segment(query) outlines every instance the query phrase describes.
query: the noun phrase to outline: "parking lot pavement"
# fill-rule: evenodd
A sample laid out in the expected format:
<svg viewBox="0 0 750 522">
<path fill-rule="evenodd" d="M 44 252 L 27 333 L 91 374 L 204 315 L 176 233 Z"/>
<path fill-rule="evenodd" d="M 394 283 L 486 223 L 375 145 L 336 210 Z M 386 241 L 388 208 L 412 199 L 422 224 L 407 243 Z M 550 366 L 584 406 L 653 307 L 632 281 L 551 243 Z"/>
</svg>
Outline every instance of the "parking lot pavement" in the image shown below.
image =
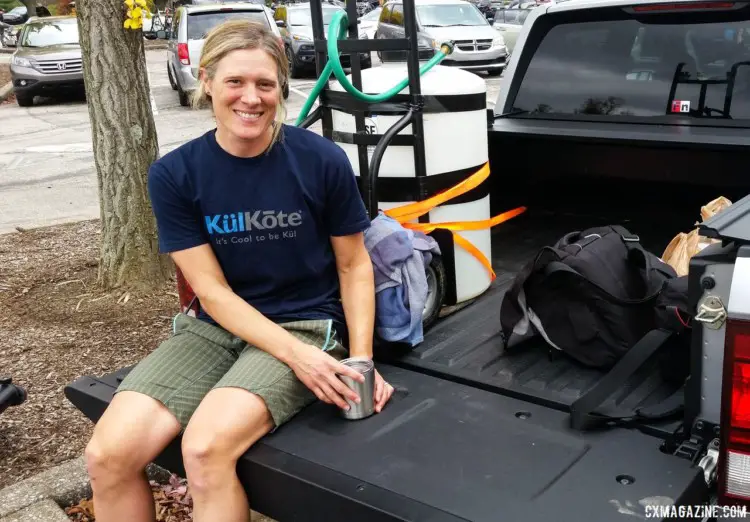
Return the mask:
<svg viewBox="0 0 750 522">
<path fill-rule="evenodd" d="M 30 228 L 99 217 L 97 182 L 93 159 L 89 118 L 85 100 L 41 100 L 37 97 L 37 103 L 32 108 L 21 108 L 13 104 L 0 105 L 0 233 L 12 232 L 18 227 Z M 161 154 L 165 153 L 213 128 L 213 121 L 209 110 L 196 111 L 180 106 L 176 92 L 171 89 L 166 72 L 166 50 L 147 51 L 147 62 L 155 110 L 155 119 Z M 316 79 L 311 77 L 292 80 L 292 88 L 288 102 L 288 120 L 293 123 Z M 491 106 L 497 95 L 498 78 L 486 78 L 488 86 L 488 100 Z M 319 131 L 319 125 L 311 128 Z"/>
</svg>

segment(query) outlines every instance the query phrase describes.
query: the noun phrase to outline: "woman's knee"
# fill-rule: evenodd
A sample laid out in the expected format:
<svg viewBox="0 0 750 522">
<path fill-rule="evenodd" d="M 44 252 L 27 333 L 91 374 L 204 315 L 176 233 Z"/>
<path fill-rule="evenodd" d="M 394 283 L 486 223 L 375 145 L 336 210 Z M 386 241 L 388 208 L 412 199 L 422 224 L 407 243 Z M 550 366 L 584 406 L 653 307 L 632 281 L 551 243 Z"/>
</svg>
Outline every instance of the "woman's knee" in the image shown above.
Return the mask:
<svg viewBox="0 0 750 522">
<path fill-rule="evenodd" d="M 237 461 L 251 445 L 272 428 L 272 420 L 261 400 L 258 404 L 244 409 L 241 415 L 237 416 L 229 414 L 220 416 L 228 422 L 217 422 L 216 417 L 207 413 L 208 407 L 196 413 L 184 433 L 182 444 L 183 463 L 192 487 L 199 490 L 212 488 L 212 484 L 225 481 L 227 473 L 234 473 Z M 237 422 L 237 418 L 241 418 L 242 422 Z"/>
<path fill-rule="evenodd" d="M 93 485 L 105 485 L 109 483 L 116 483 L 129 476 L 134 476 L 138 474 L 145 468 L 145 463 L 142 467 L 139 462 L 133 458 L 133 448 L 124 437 L 108 437 L 101 432 L 96 432 L 85 448 L 84 456 L 86 468 Z"/>
<path fill-rule="evenodd" d="M 132 392 L 124 392 L 115 396 L 111 404 L 97 424 L 92 437 L 85 448 L 84 457 L 87 470 L 93 482 L 104 484 L 140 475 L 147 466 L 179 432 L 179 422 L 152 399 Z"/>
<path fill-rule="evenodd" d="M 188 427 L 182 439 L 182 451 L 184 467 L 193 487 L 199 488 L 203 485 L 207 486 L 213 480 L 219 480 L 219 477 L 232 468 L 236 463 L 237 458 L 230 442 L 222 438 L 221 432 L 208 425 L 193 424 Z"/>
</svg>

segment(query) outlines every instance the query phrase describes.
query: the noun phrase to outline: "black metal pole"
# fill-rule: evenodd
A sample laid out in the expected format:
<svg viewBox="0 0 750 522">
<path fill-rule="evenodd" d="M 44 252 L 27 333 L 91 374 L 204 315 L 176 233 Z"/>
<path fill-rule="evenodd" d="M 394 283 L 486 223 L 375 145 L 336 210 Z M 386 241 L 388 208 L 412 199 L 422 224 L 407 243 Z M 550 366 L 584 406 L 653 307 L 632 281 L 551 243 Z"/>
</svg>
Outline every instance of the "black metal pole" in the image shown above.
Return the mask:
<svg viewBox="0 0 750 522">
<path fill-rule="evenodd" d="M 409 48 L 407 54 L 407 63 L 411 103 L 414 113 L 412 120 L 412 132 L 414 136 L 414 145 L 413 143 L 415 175 L 418 181 L 420 201 L 426 199 L 428 195 L 424 188 L 424 184 L 419 182 L 426 176 L 426 159 L 424 143 L 424 128 L 422 112 L 421 82 L 419 72 L 419 51 L 416 18 L 415 0 L 403 0 L 404 12 L 404 21 L 406 37 L 409 42 Z M 427 214 L 419 218 L 420 222 L 430 222 Z"/>
<path fill-rule="evenodd" d="M 360 178 L 365 191 L 364 198 L 365 202 L 371 204 L 374 199 L 376 207 L 367 209 L 369 214 L 377 213 L 377 198 L 373 198 L 369 193 L 370 181 L 370 173 L 368 165 L 368 146 L 363 144 L 357 144 L 359 171 Z M 349 39 L 355 40 L 359 39 L 358 28 L 358 14 L 356 0 L 346 0 L 346 7 L 348 22 L 348 33 Z M 349 52 L 351 68 L 352 85 L 358 90 L 363 92 L 362 85 L 360 56 L 360 52 Z M 357 134 L 365 134 L 366 130 L 365 119 L 365 111 L 356 110 L 351 112 L 355 119 L 355 128 Z"/>
<path fill-rule="evenodd" d="M 326 42 L 326 37 L 322 11 L 322 0 L 310 0 L 311 17 L 313 33 L 313 45 L 315 50 L 316 76 L 319 77 L 327 63 L 327 56 L 324 45 L 321 50 L 318 50 L 317 41 Z M 332 139 L 332 119 L 330 110 L 324 108 L 321 114 L 322 126 L 322 133 L 325 138 Z M 319 101 L 319 106 L 324 106 L 322 92 Z"/>
</svg>

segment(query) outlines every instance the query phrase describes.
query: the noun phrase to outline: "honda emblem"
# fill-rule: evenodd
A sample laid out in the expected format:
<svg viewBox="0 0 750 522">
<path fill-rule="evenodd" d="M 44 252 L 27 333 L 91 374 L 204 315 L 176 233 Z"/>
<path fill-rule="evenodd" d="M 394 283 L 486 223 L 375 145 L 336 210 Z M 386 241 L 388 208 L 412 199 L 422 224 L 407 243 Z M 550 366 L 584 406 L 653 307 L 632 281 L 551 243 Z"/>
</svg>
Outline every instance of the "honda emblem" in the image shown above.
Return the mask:
<svg viewBox="0 0 750 522">
<path fill-rule="evenodd" d="M 60 70 L 66 70 L 66 63 L 62 62 L 61 62 L 57 64 L 57 69 Z"/>
</svg>

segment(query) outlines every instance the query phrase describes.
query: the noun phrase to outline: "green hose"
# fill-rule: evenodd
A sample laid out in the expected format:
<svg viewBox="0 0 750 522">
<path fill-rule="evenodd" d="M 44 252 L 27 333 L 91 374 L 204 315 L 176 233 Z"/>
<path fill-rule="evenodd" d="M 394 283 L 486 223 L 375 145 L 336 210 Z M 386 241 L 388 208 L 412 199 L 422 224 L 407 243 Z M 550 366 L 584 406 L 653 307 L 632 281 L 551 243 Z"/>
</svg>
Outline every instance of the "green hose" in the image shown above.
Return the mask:
<svg viewBox="0 0 750 522">
<path fill-rule="evenodd" d="M 380 94 L 372 95 L 363 93 L 350 83 L 341 64 L 337 43 L 345 36 L 348 23 L 348 17 L 346 11 L 338 11 L 334 16 L 330 24 L 327 39 L 327 50 L 328 58 L 327 63 L 313 89 L 307 99 L 296 121 L 297 127 L 307 117 L 315 101 L 325 86 L 332 72 L 345 90 L 358 99 L 369 103 L 382 102 L 397 94 L 407 87 L 409 83 L 408 77 L 390 89 Z M 444 44 L 436 54 L 426 63 L 420 67 L 419 74 L 423 75 L 453 51 L 450 45 Z"/>
</svg>

